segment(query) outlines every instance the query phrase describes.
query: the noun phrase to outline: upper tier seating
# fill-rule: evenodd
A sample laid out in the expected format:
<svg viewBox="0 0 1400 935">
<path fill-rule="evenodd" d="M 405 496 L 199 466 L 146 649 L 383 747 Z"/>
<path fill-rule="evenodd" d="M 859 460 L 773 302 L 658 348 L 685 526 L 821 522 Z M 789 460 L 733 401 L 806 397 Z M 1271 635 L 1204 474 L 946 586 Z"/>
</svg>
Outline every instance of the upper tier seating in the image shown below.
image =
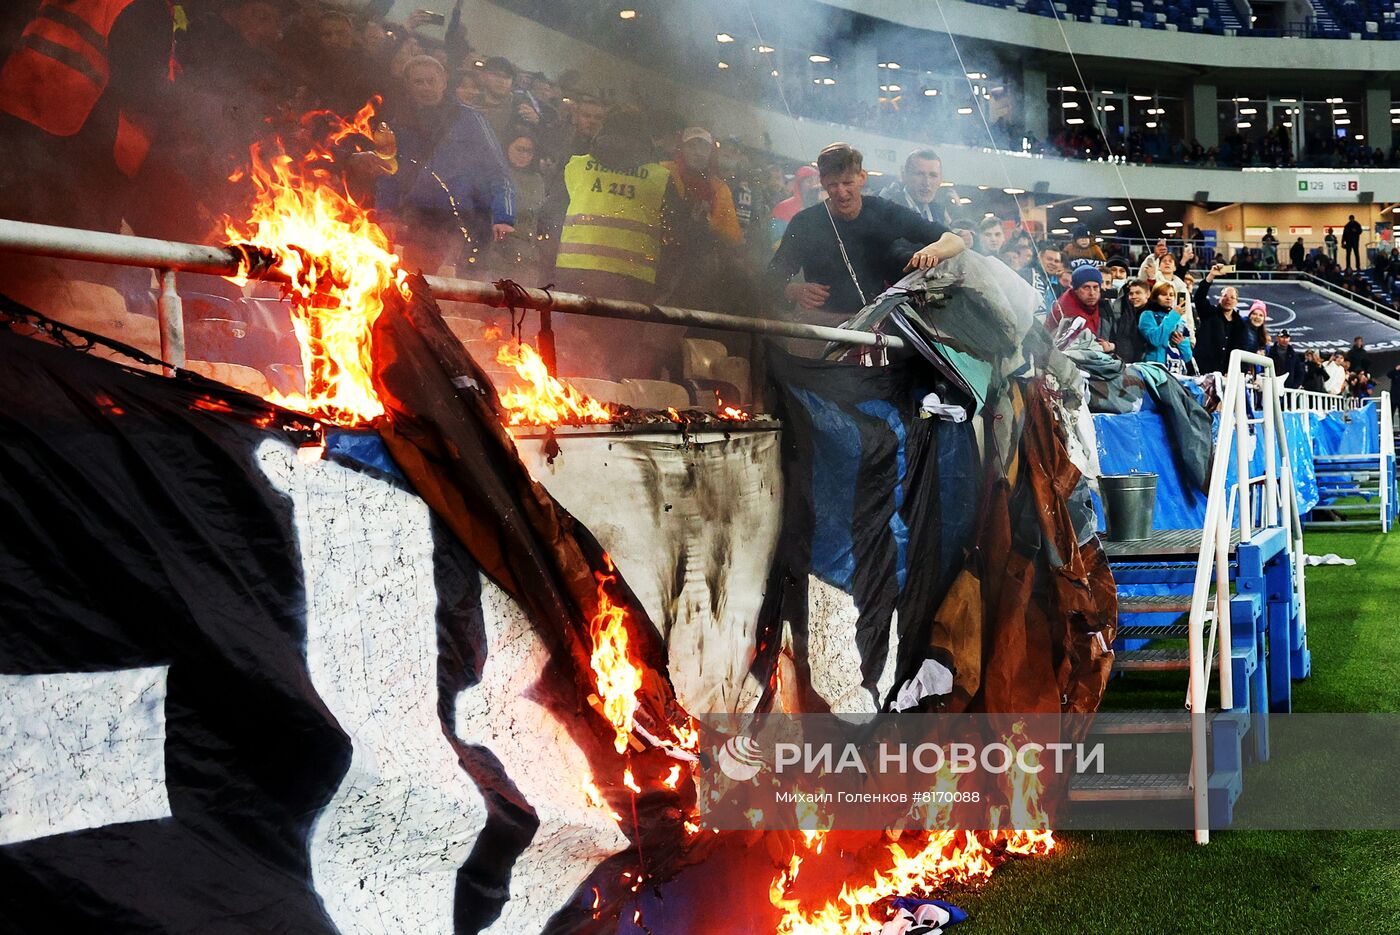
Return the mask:
<svg viewBox="0 0 1400 935">
<path fill-rule="evenodd" d="M 1096 23 L 1218 35 L 1265 36 L 1287 35 L 1339 39 L 1394 39 L 1400 36 L 1400 25 L 1397 21 L 1396 0 L 1310 0 L 1314 12 L 1310 23 L 1286 30 L 1259 28 L 1243 21 L 1241 15 L 1230 0 L 969 0 L 980 5 L 1010 9 L 1071 22 Z"/>
</svg>

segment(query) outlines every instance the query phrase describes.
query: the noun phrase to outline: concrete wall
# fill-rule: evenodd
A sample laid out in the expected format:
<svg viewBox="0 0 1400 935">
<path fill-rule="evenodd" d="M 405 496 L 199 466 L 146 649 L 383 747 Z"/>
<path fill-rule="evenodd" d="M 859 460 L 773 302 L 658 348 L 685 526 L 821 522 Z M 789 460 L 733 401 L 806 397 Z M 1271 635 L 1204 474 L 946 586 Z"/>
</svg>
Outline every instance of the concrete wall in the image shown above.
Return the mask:
<svg viewBox="0 0 1400 935">
<path fill-rule="evenodd" d="M 1392 214 L 1378 205 L 1274 204 L 1235 204 L 1213 211 L 1195 206 L 1189 206 L 1183 219 L 1205 230 L 1216 229 L 1219 242 L 1242 243 L 1257 248 L 1263 228 L 1273 227 L 1279 242 L 1280 256 L 1284 257 L 1297 236 L 1303 236 L 1305 244 L 1310 246 L 1322 243 L 1326 227 L 1332 227 L 1339 241 L 1349 215 L 1354 215 L 1363 226 L 1362 243 L 1375 240 L 1374 225 L 1379 222 L 1391 222 Z M 1312 227 L 1312 233 L 1290 233 L 1289 227 Z"/>
</svg>

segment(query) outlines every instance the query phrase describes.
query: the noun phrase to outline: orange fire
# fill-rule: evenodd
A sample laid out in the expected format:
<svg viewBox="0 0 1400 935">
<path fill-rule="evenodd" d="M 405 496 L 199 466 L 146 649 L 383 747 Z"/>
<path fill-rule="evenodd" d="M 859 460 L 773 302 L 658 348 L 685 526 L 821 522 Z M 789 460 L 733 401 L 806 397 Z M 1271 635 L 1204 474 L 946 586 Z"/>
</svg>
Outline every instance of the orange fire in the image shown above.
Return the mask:
<svg viewBox="0 0 1400 935">
<path fill-rule="evenodd" d="M 1055 847 L 1053 832 L 1047 829 L 1047 817 L 1038 804 L 1043 786 L 1033 773 L 1012 770 L 1009 774 L 1010 820 L 1021 828 L 1012 830 L 938 830 L 904 833 L 899 840 L 886 844 L 887 866 L 872 868 L 869 881 L 856 886 L 845 884 L 835 898 L 816 908 L 805 908 L 788 895 L 804 859 L 819 855 L 827 837 L 823 831 L 802 831 L 807 853 L 798 852 L 777 875 L 770 886 L 770 901 L 785 913 L 775 935 L 854 935 L 880 930 L 888 919 L 880 902 L 892 896 L 935 897 L 947 886 L 986 881 L 1009 856 L 1045 856 Z M 955 791 L 957 777 L 945 770 L 935 777 L 936 791 Z M 948 812 L 947 806 L 921 816 L 927 826 L 935 826 Z"/>
<path fill-rule="evenodd" d="M 509 412 L 509 425 L 557 425 L 563 423 L 609 423 L 615 418 L 612 407 L 597 401 L 550 375 L 543 360 L 534 348 L 522 343 L 501 345 L 496 356 L 496 362 L 512 367 L 522 382 L 499 392 L 500 401 Z"/>
<path fill-rule="evenodd" d="M 717 417 L 723 420 L 734 421 L 745 421 L 750 418 L 750 414 L 746 411 L 738 407 L 726 404 L 722 398 L 719 391 L 715 389 L 716 405 L 716 413 Z"/>
<path fill-rule="evenodd" d="M 625 610 L 611 601 L 605 587 L 616 580 L 611 559 L 605 555 L 608 574 L 596 572 L 598 609 L 590 623 L 590 634 L 592 641 L 591 666 L 594 671 L 602 712 L 615 730 L 615 749 L 620 755 L 627 750 L 638 705 L 637 692 L 642 688 L 642 672 L 630 657 Z"/>
<path fill-rule="evenodd" d="M 301 348 L 306 393 L 287 397 L 273 391 L 269 400 L 341 425 L 361 425 L 384 413 L 371 381 L 371 329 L 384 307 L 383 298 L 392 287 L 408 298 L 407 275 L 399 266 L 386 234 L 350 196 L 333 164 L 329 143 L 312 145 L 312 151 L 298 158 L 287 153 L 280 140 L 268 148 L 259 143 L 252 148 L 249 173 L 256 195 L 247 221 L 224 220 L 228 243 L 266 249 L 276 258 L 272 269 L 286 279 L 292 302 L 292 323 Z M 333 118 L 332 143 L 352 134 L 369 131 L 374 108 L 368 104 L 351 122 Z M 231 280 L 241 285 L 251 272 L 245 265 Z"/>
</svg>

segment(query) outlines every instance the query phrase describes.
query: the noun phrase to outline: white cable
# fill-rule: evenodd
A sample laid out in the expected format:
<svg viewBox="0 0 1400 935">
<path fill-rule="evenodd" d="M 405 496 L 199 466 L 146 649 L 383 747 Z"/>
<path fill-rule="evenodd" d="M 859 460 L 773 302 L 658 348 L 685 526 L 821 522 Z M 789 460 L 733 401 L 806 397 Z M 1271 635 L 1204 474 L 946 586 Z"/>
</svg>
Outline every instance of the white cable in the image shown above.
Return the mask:
<svg viewBox="0 0 1400 935">
<path fill-rule="evenodd" d="M 1143 224 L 1114 155 L 1113 147 L 1108 139 L 1097 110 L 1093 102 L 1093 98 L 1066 33 L 1058 10 L 1053 2 L 1050 4 L 1055 21 L 1063 39 L 1080 84 L 1089 100 L 1091 115 L 1109 154 L 1109 158 L 1134 218 L 1145 241 L 1147 240 L 1147 229 Z"/>
</svg>

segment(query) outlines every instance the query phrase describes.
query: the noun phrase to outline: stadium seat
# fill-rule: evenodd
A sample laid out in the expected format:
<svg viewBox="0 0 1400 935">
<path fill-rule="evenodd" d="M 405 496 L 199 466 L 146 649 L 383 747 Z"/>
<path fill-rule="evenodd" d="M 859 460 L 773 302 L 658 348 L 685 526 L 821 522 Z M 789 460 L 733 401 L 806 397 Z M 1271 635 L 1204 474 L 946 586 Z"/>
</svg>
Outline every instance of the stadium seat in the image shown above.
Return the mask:
<svg viewBox="0 0 1400 935">
<path fill-rule="evenodd" d="M 461 317 L 449 317 L 444 314 L 444 320 L 455 336 L 464 343 L 481 337 L 486 327 L 486 323 L 476 319 Z"/>
<path fill-rule="evenodd" d="M 690 408 L 693 404 L 689 394 L 683 386 L 665 381 L 637 379 L 624 379 L 621 385 L 629 390 L 633 398 L 632 404 L 637 408 L 643 408 L 663 410 L 669 408 L 683 409 Z"/>
<path fill-rule="evenodd" d="M 463 340 L 464 347 L 477 364 L 484 369 L 509 369 L 499 367 L 496 362 L 497 353 L 501 345 L 500 341 L 475 338 Z"/>
<path fill-rule="evenodd" d="M 191 360 L 186 363 L 187 369 L 209 378 L 260 397 L 267 395 L 271 388 L 266 376 L 250 367 L 235 363 L 197 360 Z"/>
<path fill-rule="evenodd" d="M 721 342 L 703 339 L 688 339 L 682 341 L 682 373 L 687 379 L 702 378 L 710 378 L 715 362 L 727 357 L 727 348 Z"/>
<path fill-rule="evenodd" d="M 570 377 L 566 381 L 569 385 L 580 392 L 600 402 L 633 406 L 633 399 L 634 395 L 630 387 L 625 386 L 621 383 L 600 379 Z"/>
</svg>

